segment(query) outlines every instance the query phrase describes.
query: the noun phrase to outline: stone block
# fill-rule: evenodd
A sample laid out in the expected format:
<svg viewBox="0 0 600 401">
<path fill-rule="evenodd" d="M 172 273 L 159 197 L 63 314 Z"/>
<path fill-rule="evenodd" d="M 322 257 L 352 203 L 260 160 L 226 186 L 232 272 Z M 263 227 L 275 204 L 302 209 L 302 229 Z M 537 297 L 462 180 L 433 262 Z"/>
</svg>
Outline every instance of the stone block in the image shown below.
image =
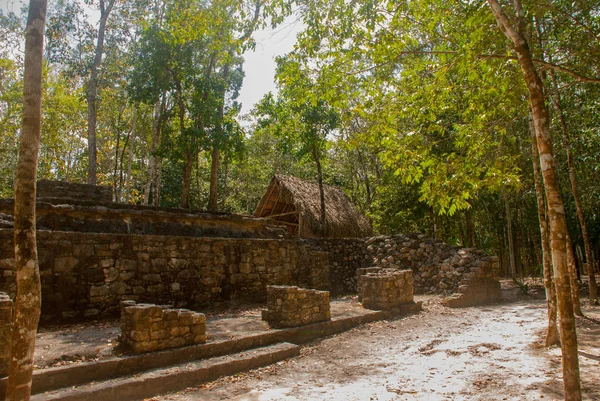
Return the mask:
<svg viewBox="0 0 600 401">
<path fill-rule="evenodd" d="M 387 310 L 405 304 L 413 303 L 414 289 L 413 279 L 411 270 L 407 270 L 381 269 L 381 270 L 365 274 L 359 277 L 357 286 L 359 294 L 359 298 L 365 308 L 380 310 Z"/>
<path fill-rule="evenodd" d="M 275 328 L 290 327 L 295 327 L 330 319 L 329 292 L 316 290 L 299 288 L 294 286 L 267 286 L 267 309 L 262 311 L 262 319 L 268 322 L 270 326 Z"/>
</svg>

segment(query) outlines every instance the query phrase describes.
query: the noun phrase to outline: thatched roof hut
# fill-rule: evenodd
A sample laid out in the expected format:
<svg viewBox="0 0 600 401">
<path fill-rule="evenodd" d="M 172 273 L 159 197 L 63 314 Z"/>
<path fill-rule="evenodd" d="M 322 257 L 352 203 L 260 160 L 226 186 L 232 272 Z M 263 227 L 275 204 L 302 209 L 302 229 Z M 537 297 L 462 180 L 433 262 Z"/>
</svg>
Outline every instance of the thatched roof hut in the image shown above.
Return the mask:
<svg viewBox="0 0 600 401">
<path fill-rule="evenodd" d="M 272 178 L 270 185 L 255 210 L 254 216 L 270 218 L 288 226 L 289 232 L 295 236 L 304 238 L 315 237 L 320 237 L 320 213 L 321 209 L 319 184 L 294 177 L 277 175 Z M 372 235 L 372 227 L 369 221 L 351 202 L 344 192 L 339 188 L 325 185 L 326 237 L 366 237 Z"/>
</svg>

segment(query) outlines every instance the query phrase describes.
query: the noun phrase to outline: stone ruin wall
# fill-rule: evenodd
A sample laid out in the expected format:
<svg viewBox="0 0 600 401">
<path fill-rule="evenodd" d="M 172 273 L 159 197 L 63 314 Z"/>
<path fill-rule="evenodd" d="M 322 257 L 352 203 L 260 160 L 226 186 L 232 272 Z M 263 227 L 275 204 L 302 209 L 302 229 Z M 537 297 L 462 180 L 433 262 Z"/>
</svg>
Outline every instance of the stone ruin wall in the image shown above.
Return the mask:
<svg viewBox="0 0 600 401">
<path fill-rule="evenodd" d="M 306 247 L 302 241 L 288 240 L 177 237 L 38 231 L 38 248 L 42 289 L 42 319 L 92 318 L 118 314 L 121 299 L 158 304 L 172 304 L 176 307 L 203 307 L 227 300 L 250 302 L 266 300 L 266 288 L 268 284 L 293 285 L 310 288 L 328 289 L 328 259 L 326 253 Z M 12 229 L 0 229 L 0 289 L 15 297 L 14 251 L 12 243 Z"/>
<path fill-rule="evenodd" d="M 37 199 L 61 199 L 82 200 L 90 202 L 104 203 L 113 201 L 113 191 L 111 186 L 105 186 L 74 183 L 42 179 L 37 182 L 36 189 Z"/>
<path fill-rule="evenodd" d="M 466 293 L 470 287 L 476 286 L 483 291 L 499 291 L 499 284 L 496 285 L 500 272 L 499 259 L 495 256 L 489 256 L 483 251 L 472 248 L 460 248 L 446 244 L 439 240 L 420 234 L 410 234 L 406 235 L 381 236 L 364 239 L 325 239 L 313 242 L 312 246 L 329 253 L 331 292 L 335 295 L 356 292 L 356 269 L 366 267 L 375 267 L 401 269 L 411 269 L 413 273 L 415 294 L 439 294 Z"/>
<path fill-rule="evenodd" d="M 437 294 L 468 293 L 474 302 L 490 300 L 485 294 L 499 295 L 499 262 L 497 257 L 487 256 L 482 251 L 449 246 L 440 241 L 419 234 L 374 237 L 366 239 L 326 239 L 292 240 L 178 237 L 42 231 L 37 231 L 43 296 L 42 315 L 44 319 L 94 318 L 118 313 L 120 300 L 129 300 L 159 304 L 172 304 L 178 307 L 200 308 L 224 301 L 257 302 L 266 301 L 266 285 L 290 285 L 331 291 L 332 295 L 356 293 L 356 269 L 372 266 L 413 270 L 415 294 Z M 0 229 L 0 289 L 13 297 L 15 292 L 12 229 Z"/>
</svg>

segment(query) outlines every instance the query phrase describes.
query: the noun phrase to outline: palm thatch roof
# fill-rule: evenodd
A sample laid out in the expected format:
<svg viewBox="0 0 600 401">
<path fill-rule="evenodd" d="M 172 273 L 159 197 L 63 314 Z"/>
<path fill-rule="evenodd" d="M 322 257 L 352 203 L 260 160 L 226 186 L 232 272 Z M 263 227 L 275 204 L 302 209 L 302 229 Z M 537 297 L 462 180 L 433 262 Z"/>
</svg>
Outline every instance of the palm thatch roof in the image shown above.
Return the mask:
<svg viewBox="0 0 600 401">
<path fill-rule="evenodd" d="M 255 210 L 254 216 L 270 218 L 287 225 L 290 233 L 299 237 L 320 237 L 322 232 L 320 225 L 320 215 L 321 209 L 319 185 L 316 183 L 289 176 L 276 175 L 272 179 L 268 188 Z M 351 237 L 366 237 L 372 235 L 372 227 L 370 221 L 354 206 L 346 195 L 340 188 L 324 185 L 325 199 L 326 221 L 325 236 L 338 238 Z"/>
</svg>

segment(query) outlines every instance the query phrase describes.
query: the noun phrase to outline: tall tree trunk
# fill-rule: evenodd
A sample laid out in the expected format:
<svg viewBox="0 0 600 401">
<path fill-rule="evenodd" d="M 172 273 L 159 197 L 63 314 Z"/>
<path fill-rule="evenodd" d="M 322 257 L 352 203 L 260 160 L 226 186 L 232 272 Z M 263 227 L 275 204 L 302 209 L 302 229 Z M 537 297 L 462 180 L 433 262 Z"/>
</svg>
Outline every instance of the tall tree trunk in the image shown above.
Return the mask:
<svg viewBox="0 0 600 401">
<path fill-rule="evenodd" d="M 516 277 L 516 272 L 515 253 L 513 239 L 512 224 L 512 220 L 510 208 L 505 188 L 503 186 L 502 192 L 505 205 L 505 211 L 507 223 L 507 240 L 508 244 L 509 266 L 510 270 L 509 273 L 511 277 Z"/>
<path fill-rule="evenodd" d="M 580 316 L 584 315 L 581 309 L 581 305 L 579 293 L 579 287 L 577 277 L 576 262 L 569 235 L 567 238 L 567 259 L 569 274 L 572 301 L 575 315 Z"/>
<path fill-rule="evenodd" d="M 119 158 L 120 142 L 120 138 L 121 136 L 117 129 L 117 137 L 115 153 L 115 162 L 113 174 L 113 182 L 114 202 L 118 202 L 120 194 L 119 189 L 117 185 L 117 175 Z"/>
<path fill-rule="evenodd" d="M 555 75 L 551 70 L 550 74 L 555 95 L 552 102 L 558 114 L 563 134 L 564 141 L 564 145 L 567 151 L 567 161 L 571 186 L 577 214 L 581 229 L 584 242 L 584 246 L 588 267 L 589 289 L 589 299 L 592 304 L 598 304 L 597 284 L 595 277 L 595 267 L 591 242 L 580 199 L 578 192 L 577 180 L 572 156 L 571 145 L 565 117 L 561 104 L 561 99 L 556 80 Z"/>
<path fill-rule="evenodd" d="M 318 181 L 320 196 L 320 204 L 321 208 L 320 213 L 320 233 L 322 237 L 327 237 L 326 213 L 326 209 L 324 189 L 323 181 L 322 168 L 320 160 L 317 149 L 313 147 L 312 152 L 313 157 L 316 164 L 318 177 Z"/>
<path fill-rule="evenodd" d="M 211 212 L 218 212 L 218 173 L 220 166 L 220 155 L 219 144 L 226 142 L 225 133 L 223 129 L 223 125 L 224 111 L 227 89 L 229 85 L 230 75 L 231 61 L 228 61 L 224 66 L 222 76 L 225 86 L 222 95 L 222 102 L 220 105 L 218 120 L 217 132 L 218 138 L 213 138 L 213 147 L 211 157 L 211 173 L 208 206 L 208 210 Z M 233 56 L 233 52 L 231 50 L 228 55 L 230 60 Z"/>
<path fill-rule="evenodd" d="M 162 167 L 163 159 L 160 157 L 158 157 L 157 160 L 155 175 L 155 180 L 153 198 L 153 205 L 159 208 L 161 199 L 161 189 L 162 171 Z"/>
<path fill-rule="evenodd" d="M 152 184 L 156 187 L 156 181 L 158 161 L 159 157 L 156 154 L 160 141 L 160 137 L 163 117 L 166 105 L 166 94 L 162 94 L 162 101 L 156 103 L 154 109 L 154 115 L 153 132 L 150 153 L 150 159 L 148 167 L 148 174 L 144 194 L 143 205 L 149 205 Z"/>
<path fill-rule="evenodd" d="M 557 325 L 557 314 L 556 293 L 552 277 L 552 269 L 551 250 L 549 245 L 548 228 L 543 190 L 543 181 L 540 171 L 540 163 L 535 126 L 532 115 L 530 115 L 530 128 L 532 143 L 532 154 L 536 196 L 542 248 L 544 285 L 546 296 L 548 311 L 548 323 L 545 344 L 548 347 L 560 342 Z"/>
<path fill-rule="evenodd" d="M 550 120 L 543 90 L 543 84 L 532 61 L 532 56 L 527 42 L 526 25 L 523 9 L 520 0 L 514 0 L 514 6 L 518 24 L 517 30 L 514 28 L 497 0 L 487 0 L 501 31 L 513 42 L 530 97 L 530 101 L 535 125 L 542 172 L 548 205 L 548 212 L 550 223 L 550 233 L 555 284 L 556 288 L 561 339 L 561 347 L 565 401 L 581 401 L 581 392 L 575 320 L 570 290 L 567 262 L 566 241 L 568 233 L 564 206 L 555 169 L 550 131 Z"/>
<path fill-rule="evenodd" d="M 131 138 L 129 142 L 127 163 L 126 182 L 125 187 L 126 185 L 125 200 L 127 203 L 131 203 L 131 176 L 133 161 L 133 150 L 135 141 L 136 133 L 136 125 L 137 121 L 138 105 L 135 105 L 131 133 Z"/>
<path fill-rule="evenodd" d="M 97 110 L 96 97 L 97 99 L 98 71 L 101 65 L 104 45 L 104 39 L 107 20 L 116 0 L 110 0 L 106 5 L 104 0 L 100 0 L 100 17 L 94 61 L 91 67 L 90 78 L 88 84 L 88 115 L 87 119 L 88 127 L 88 153 L 89 157 L 88 170 L 88 184 L 96 185 L 97 181 L 96 172 L 97 174 L 97 148 L 96 141 Z"/>
<path fill-rule="evenodd" d="M 208 207 L 208 211 L 213 212 L 218 212 L 218 177 L 220 162 L 220 152 L 218 148 L 214 145 L 211 155 L 211 170 L 210 185 Z"/>
<path fill-rule="evenodd" d="M 475 246 L 475 233 L 473 217 L 471 209 L 467 209 L 465 212 L 465 227 L 467 247 L 470 248 Z"/>
<path fill-rule="evenodd" d="M 181 200 L 180 207 L 186 209 L 190 208 L 191 181 L 192 177 L 193 164 L 195 158 L 195 154 L 190 148 L 185 153 L 185 161 L 183 171 L 183 185 L 182 196 Z M 191 148 L 194 146 L 189 146 Z"/>
<path fill-rule="evenodd" d="M 23 116 L 16 176 L 14 226 L 15 263 L 17 291 L 15 300 L 14 319 L 11 335 L 11 350 L 8 377 L 6 388 L 6 400 L 12 401 L 30 400 L 35 342 L 41 307 L 41 289 L 36 242 L 36 188 L 37 166 L 40 143 L 43 44 L 47 4 L 45 0 L 30 0 L 26 31 L 24 73 Z"/>
</svg>

